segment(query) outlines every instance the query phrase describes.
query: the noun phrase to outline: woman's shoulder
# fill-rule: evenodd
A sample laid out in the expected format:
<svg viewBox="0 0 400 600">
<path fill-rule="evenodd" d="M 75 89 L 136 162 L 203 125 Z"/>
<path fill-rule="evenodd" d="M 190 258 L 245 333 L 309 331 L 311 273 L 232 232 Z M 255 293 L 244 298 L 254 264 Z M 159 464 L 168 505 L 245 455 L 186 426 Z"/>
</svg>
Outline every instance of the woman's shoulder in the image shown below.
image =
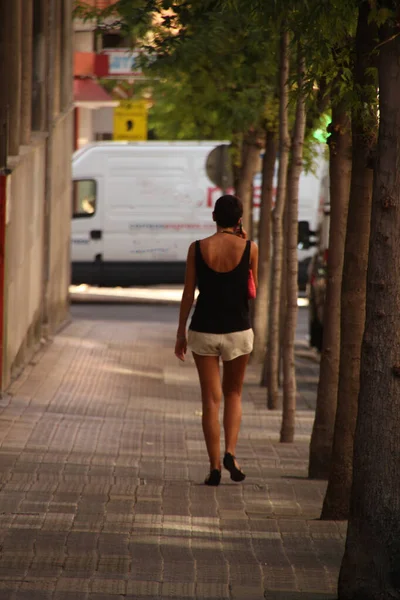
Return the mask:
<svg viewBox="0 0 400 600">
<path fill-rule="evenodd" d="M 202 242 L 203 242 L 215 239 L 215 234 L 213 234 L 204 238 L 202 238 L 199 240 L 197 241 Z"/>
</svg>

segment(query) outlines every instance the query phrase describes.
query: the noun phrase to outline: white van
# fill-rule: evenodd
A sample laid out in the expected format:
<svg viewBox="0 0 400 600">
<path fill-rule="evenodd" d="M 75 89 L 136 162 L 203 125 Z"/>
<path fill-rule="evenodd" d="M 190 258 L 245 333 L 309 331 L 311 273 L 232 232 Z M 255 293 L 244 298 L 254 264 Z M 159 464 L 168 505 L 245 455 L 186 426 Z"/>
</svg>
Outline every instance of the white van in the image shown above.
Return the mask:
<svg viewBox="0 0 400 600">
<path fill-rule="evenodd" d="M 299 264 L 298 275 L 299 289 L 305 290 L 308 279 L 308 271 L 311 260 L 315 252 L 315 248 L 319 234 L 319 229 L 322 207 L 324 201 L 321 193 L 322 185 L 326 172 L 328 163 L 325 154 L 325 149 L 323 146 L 315 162 L 313 171 L 305 172 L 301 173 L 299 184 L 299 212 L 298 216 L 299 226 L 299 239 L 298 254 Z M 307 231 L 306 238 L 302 240 L 302 233 L 304 230 L 304 225 Z"/>
<path fill-rule="evenodd" d="M 73 213 L 71 241 L 72 282 L 106 285 L 127 285 L 153 283 L 178 283 L 183 281 L 186 256 L 189 245 L 194 240 L 205 237 L 215 232 L 215 225 L 212 221 L 211 212 L 215 201 L 222 192 L 209 179 L 206 172 L 206 161 L 211 151 L 217 146 L 226 142 L 104 142 L 89 144 L 73 155 Z"/>
<path fill-rule="evenodd" d="M 72 166 L 73 177 L 72 262 L 72 282 L 102 285 L 128 285 L 158 283 L 183 283 L 187 251 L 191 242 L 215 233 L 211 213 L 216 200 L 223 192 L 207 176 L 206 165 L 209 155 L 216 147 L 230 142 L 147 142 L 104 142 L 89 144 L 74 154 Z M 308 230 L 315 231 L 318 222 L 319 189 L 323 157 L 317 163 L 316 174 L 303 173 L 300 179 L 299 202 L 299 219 Z M 304 289 L 307 277 L 307 269 L 312 253 L 308 245 L 299 248 L 299 287 Z M 261 182 L 261 175 L 257 174 L 254 181 L 254 223 L 257 231 Z"/>
<path fill-rule="evenodd" d="M 325 147 L 322 143 L 314 162 L 313 169 L 308 171 L 303 170 L 300 176 L 299 185 L 298 211 L 299 241 L 297 253 L 298 255 L 298 284 L 299 290 L 305 291 L 308 278 L 308 270 L 311 259 L 315 252 L 315 246 L 317 242 L 318 232 L 321 216 L 321 204 L 322 200 L 321 191 L 321 183 L 325 175 L 328 164 L 325 155 Z M 261 173 L 256 175 L 254 182 L 254 223 L 257 223 L 259 218 L 259 202 L 262 179 Z M 274 194 L 276 191 L 278 176 L 278 170 L 279 164 L 276 160 L 274 179 Z"/>
</svg>

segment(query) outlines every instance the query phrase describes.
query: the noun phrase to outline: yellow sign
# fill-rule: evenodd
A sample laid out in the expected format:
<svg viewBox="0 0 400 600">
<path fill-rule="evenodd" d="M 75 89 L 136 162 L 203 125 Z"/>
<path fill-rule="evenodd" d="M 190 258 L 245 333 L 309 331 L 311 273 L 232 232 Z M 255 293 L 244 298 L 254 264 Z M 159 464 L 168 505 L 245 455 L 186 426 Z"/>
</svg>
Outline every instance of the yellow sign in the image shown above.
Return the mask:
<svg viewBox="0 0 400 600">
<path fill-rule="evenodd" d="M 114 109 L 114 124 L 113 139 L 116 141 L 136 141 L 147 140 L 147 133 L 148 129 L 147 122 L 147 106 L 146 101 L 138 100 L 139 101 L 125 100 L 120 102 L 120 106 Z"/>
</svg>

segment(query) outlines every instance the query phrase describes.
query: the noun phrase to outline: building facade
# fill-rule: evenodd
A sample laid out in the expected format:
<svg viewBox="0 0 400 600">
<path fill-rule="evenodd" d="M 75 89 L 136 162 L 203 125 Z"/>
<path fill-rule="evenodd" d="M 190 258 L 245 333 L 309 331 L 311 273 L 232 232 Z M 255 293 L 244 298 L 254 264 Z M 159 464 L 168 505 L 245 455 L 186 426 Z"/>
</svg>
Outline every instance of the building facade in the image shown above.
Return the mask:
<svg viewBox="0 0 400 600">
<path fill-rule="evenodd" d="M 133 90 L 133 83 L 137 75 L 132 67 L 136 53 L 132 51 L 129 38 L 122 35 L 118 24 L 118 17 L 114 14 L 102 20 L 102 27 L 98 29 L 95 20 L 75 18 L 74 23 L 74 95 L 75 117 L 75 149 L 79 148 L 94 141 L 109 140 L 113 139 L 114 119 L 114 109 L 119 106 L 119 101 L 130 98 L 129 84 Z M 85 0 L 85 4 L 90 8 L 100 11 L 111 8 L 117 0 Z M 111 80 L 113 85 L 112 94 L 108 93 L 98 81 Z M 117 83 L 122 81 L 128 84 L 128 90 L 122 86 Z"/>
<path fill-rule="evenodd" d="M 70 278 L 71 163 L 73 144 L 73 43 L 72 0 L 0 0 L 0 70 L 2 83 L 0 93 L 0 344 L 1 390 L 5 389 L 13 377 L 32 355 L 42 339 L 52 335 L 68 316 L 68 289 Z"/>
</svg>

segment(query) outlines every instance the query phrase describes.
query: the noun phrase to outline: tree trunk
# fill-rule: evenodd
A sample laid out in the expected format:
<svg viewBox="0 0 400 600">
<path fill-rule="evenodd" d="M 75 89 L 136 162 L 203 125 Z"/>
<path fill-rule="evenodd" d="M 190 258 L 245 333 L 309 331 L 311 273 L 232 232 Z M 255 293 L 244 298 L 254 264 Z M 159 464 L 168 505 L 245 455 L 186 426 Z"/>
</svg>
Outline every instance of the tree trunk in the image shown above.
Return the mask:
<svg viewBox="0 0 400 600">
<path fill-rule="evenodd" d="M 239 186 L 241 167 L 243 138 L 243 134 L 240 134 L 234 131 L 231 137 L 230 152 L 232 164 L 233 180 L 233 186 L 237 196 Z"/>
<path fill-rule="evenodd" d="M 282 273 L 283 227 L 283 215 L 286 196 L 287 176 L 290 142 L 288 128 L 288 88 L 289 66 L 289 31 L 282 30 L 281 37 L 280 60 L 280 97 L 279 120 L 279 160 L 278 187 L 275 208 L 273 212 L 273 252 L 270 302 L 271 306 L 269 324 L 268 346 L 266 371 L 267 375 L 267 404 L 269 409 L 276 409 L 279 401 L 278 376 L 280 355 L 279 332 L 279 314 L 281 293 Z"/>
<path fill-rule="evenodd" d="M 258 283 L 257 296 L 254 303 L 254 332 L 255 336 L 252 357 L 252 361 L 259 363 L 263 363 L 265 359 L 267 340 L 269 300 L 270 272 L 271 237 L 271 219 L 273 200 L 273 184 L 274 172 L 277 150 L 277 136 L 275 131 L 271 130 L 266 130 L 265 151 L 263 161 L 262 179 L 261 202 L 258 235 L 259 254 Z"/>
<path fill-rule="evenodd" d="M 341 300 L 341 335 L 338 398 L 331 463 L 331 470 L 321 518 L 326 519 L 348 519 L 350 493 L 352 478 L 353 444 L 357 413 L 359 386 L 361 345 L 365 322 L 365 302 L 373 176 L 371 165 L 371 156 L 376 147 L 377 116 L 376 81 L 371 71 L 371 55 L 376 43 L 376 27 L 373 21 L 369 24 L 370 6 L 368 0 L 360 6 L 356 38 L 356 61 L 354 71 L 355 84 L 360 91 L 359 99 L 352 111 L 352 173 L 344 258 Z"/>
<path fill-rule="evenodd" d="M 325 479 L 329 477 L 337 401 L 340 353 L 340 304 L 344 251 L 351 176 L 351 127 L 349 115 L 343 102 L 332 107 L 331 134 L 329 140 L 330 157 L 329 174 L 330 205 L 329 246 L 327 270 L 327 283 L 324 313 L 323 340 L 315 417 L 310 447 L 309 468 L 309 478 Z"/>
<path fill-rule="evenodd" d="M 345 553 L 339 579 L 339 600 L 384 600 L 400 598 L 400 479 L 399 475 L 400 453 L 400 248 L 399 240 L 400 224 L 400 49 L 399 25 L 393 20 L 393 27 L 383 27 L 382 37 L 385 42 L 380 49 L 379 76 L 380 119 L 377 167 L 375 173 L 368 272 L 366 320 L 362 351 L 359 406 L 354 446 L 354 478 L 351 497 L 351 508 Z"/>
<path fill-rule="evenodd" d="M 243 227 L 247 232 L 249 238 L 252 238 L 252 218 L 253 196 L 253 180 L 259 164 L 261 147 L 257 131 L 249 131 L 246 135 L 243 141 L 242 152 L 242 161 L 237 189 L 237 195 L 243 203 Z"/>
<path fill-rule="evenodd" d="M 283 352 L 284 342 L 285 322 L 287 307 L 287 289 L 288 285 L 287 274 L 287 246 L 288 224 L 288 194 L 285 203 L 283 218 L 283 240 L 284 240 L 282 252 L 282 274 L 280 298 L 279 317 L 279 357 L 278 380 L 278 385 L 281 390 L 283 383 Z M 292 166 L 289 159 L 287 180 L 289 184 L 291 177 L 291 170 Z"/>
<path fill-rule="evenodd" d="M 298 258 L 297 254 L 298 236 L 298 219 L 299 181 L 303 166 L 303 151 L 306 121 L 306 108 L 305 103 L 306 99 L 304 87 L 305 81 L 305 63 L 300 44 L 298 44 L 298 90 L 294 130 L 292 146 L 290 176 L 288 183 L 287 213 L 286 252 L 286 314 L 283 341 L 283 411 L 280 439 L 281 443 L 293 443 L 295 428 L 296 397 L 295 340 L 298 308 L 297 304 L 298 288 Z"/>
</svg>

